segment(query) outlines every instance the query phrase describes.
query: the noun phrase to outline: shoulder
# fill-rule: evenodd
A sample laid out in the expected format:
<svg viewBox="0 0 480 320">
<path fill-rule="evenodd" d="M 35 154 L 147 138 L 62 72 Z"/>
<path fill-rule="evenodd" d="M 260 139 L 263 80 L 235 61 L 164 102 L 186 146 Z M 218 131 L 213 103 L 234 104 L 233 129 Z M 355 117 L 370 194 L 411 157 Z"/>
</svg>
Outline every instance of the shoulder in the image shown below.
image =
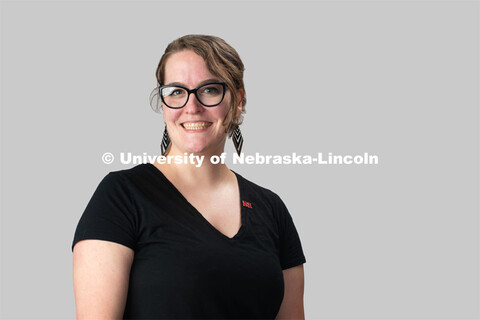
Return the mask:
<svg viewBox="0 0 480 320">
<path fill-rule="evenodd" d="M 108 191 L 106 193 L 112 197 L 121 196 L 128 197 L 133 204 L 140 205 L 143 203 L 157 203 L 159 199 L 168 200 L 175 195 L 175 191 L 166 177 L 151 163 L 146 163 L 127 169 L 109 172 L 100 184 L 101 188 Z"/>
<path fill-rule="evenodd" d="M 134 167 L 128 169 L 124 169 L 115 171 L 110 171 L 107 175 L 108 178 L 114 180 L 129 180 L 137 178 L 146 176 L 150 171 L 148 167 L 149 166 L 151 166 L 151 164 L 141 164 Z"/>
<path fill-rule="evenodd" d="M 275 192 L 267 188 L 263 187 L 252 181 L 248 179 L 247 179 L 238 173 L 234 172 L 239 180 L 240 179 L 244 187 L 250 191 L 253 191 L 259 193 L 264 196 L 271 197 L 273 198 L 278 196 Z"/>
<path fill-rule="evenodd" d="M 147 167 L 151 164 L 141 164 L 131 168 L 114 171 L 110 171 L 103 179 L 101 183 L 106 184 L 110 186 L 119 185 L 127 186 L 136 184 L 143 181 L 148 180 L 149 175 L 153 172 Z"/>
<path fill-rule="evenodd" d="M 148 176 L 148 168 L 142 164 L 128 169 L 113 171 L 111 171 L 104 176 L 99 183 L 96 189 L 93 198 L 116 198 L 121 197 L 132 201 L 135 196 L 141 189 L 141 185 L 146 185 L 146 181 L 149 181 Z"/>
<path fill-rule="evenodd" d="M 255 202 L 259 202 L 263 203 L 268 206 L 275 211 L 277 211 L 285 206 L 282 200 L 278 194 L 272 190 L 261 186 L 254 182 L 250 180 L 245 178 L 241 175 L 235 172 L 234 172 L 237 176 L 241 183 L 240 184 L 243 188 L 242 193 L 248 197 L 255 200 Z"/>
<path fill-rule="evenodd" d="M 132 168 L 123 170 L 111 171 L 105 175 L 98 185 L 95 192 L 93 197 L 103 197 L 109 198 L 113 197 L 122 196 L 126 198 L 131 198 L 132 192 L 135 188 L 134 187 L 139 181 L 144 180 L 145 173 L 145 169 L 144 165 L 139 165 Z"/>
<path fill-rule="evenodd" d="M 100 182 L 90 199 L 78 223 L 73 242 L 72 247 L 80 240 L 92 239 L 103 240 L 119 243 L 135 250 L 136 245 L 137 231 L 140 223 L 138 207 L 136 201 L 137 197 L 132 179 L 139 176 L 138 170 L 142 168 L 138 166 L 130 169 L 109 172 Z"/>
</svg>

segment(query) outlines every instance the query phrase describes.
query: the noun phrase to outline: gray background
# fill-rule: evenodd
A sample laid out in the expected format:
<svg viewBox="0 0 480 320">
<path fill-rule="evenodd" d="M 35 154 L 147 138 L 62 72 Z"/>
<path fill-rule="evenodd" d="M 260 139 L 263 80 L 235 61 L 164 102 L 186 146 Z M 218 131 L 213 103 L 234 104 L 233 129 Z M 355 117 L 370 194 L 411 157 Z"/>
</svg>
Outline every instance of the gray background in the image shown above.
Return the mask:
<svg viewBox="0 0 480 320">
<path fill-rule="evenodd" d="M 245 75 L 248 104 L 243 129 L 246 153 L 315 155 L 319 152 L 349 154 L 368 152 L 381 157 L 378 166 L 260 165 L 238 165 L 230 167 L 254 182 L 276 191 L 287 204 L 301 236 L 306 256 L 305 310 L 308 319 L 477 319 L 479 314 L 479 3 L 475 1 L 408 1 L 302 2 L 164 1 L 44 2 L 2 1 L 1 6 L 1 316 L 6 319 L 68 319 L 74 317 L 71 240 L 79 218 L 99 181 L 110 171 L 130 168 L 117 162 L 107 166 L 100 161 L 103 152 L 125 152 L 159 154 L 163 120 L 149 108 L 148 97 L 155 84 L 154 71 L 166 45 L 179 36 L 190 33 L 216 34 L 237 48 L 247 68 Z M 230 139 L 226 151 L 233 152 Z"/>
</svg>

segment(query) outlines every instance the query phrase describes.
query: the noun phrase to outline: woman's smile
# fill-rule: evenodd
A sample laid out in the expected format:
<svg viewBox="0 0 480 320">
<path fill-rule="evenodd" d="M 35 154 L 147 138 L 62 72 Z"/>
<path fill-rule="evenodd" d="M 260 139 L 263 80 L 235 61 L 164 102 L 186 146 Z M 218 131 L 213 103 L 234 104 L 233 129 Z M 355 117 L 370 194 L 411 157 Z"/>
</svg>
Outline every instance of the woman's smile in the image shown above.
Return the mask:
<svg viewBox="0 0 480 320">
<path fill-rule="evenodd" d="M 180 125 L 188 132 L 201 132 L 206 131 L 206 129 L 212 125 L 212 122 L 204 121 L 194 121 L 190 122 L 185 122 Z"/>
</svg>

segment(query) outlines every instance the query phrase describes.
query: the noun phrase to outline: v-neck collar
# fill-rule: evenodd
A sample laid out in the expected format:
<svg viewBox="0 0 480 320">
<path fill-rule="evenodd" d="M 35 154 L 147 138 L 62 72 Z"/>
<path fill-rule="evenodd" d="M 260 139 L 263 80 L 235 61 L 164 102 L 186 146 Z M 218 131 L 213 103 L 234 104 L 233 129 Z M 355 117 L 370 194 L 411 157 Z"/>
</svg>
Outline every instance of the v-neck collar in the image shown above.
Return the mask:
<svg viewBox="0 0 480 320">
<path fill-rule="evenodd" d="M 234 241 L 239 239 L 245 233 L 246 225 L 246 214 L 242 201 L 244 194 L 243 182 L 241 175 L 230 169 L 230 171 L 234 173 L 236 177 L 239 191 L 239 202 L 241 218 L 241 225 L 239 229 L 235 235 L 231 238 L 221 232 L 211 224 L 199 210 L 195 208 L 175 186 L 158 168 L 151 163 L 147 163 L 146 166 L 151 167 L 161 179 L 165 181 L 167 184 L 182 200 L 195 214 L 199 216 L 202 221 L 215 233 L 217 233 L 220 237 L 229 241 Z"/>
</svg>

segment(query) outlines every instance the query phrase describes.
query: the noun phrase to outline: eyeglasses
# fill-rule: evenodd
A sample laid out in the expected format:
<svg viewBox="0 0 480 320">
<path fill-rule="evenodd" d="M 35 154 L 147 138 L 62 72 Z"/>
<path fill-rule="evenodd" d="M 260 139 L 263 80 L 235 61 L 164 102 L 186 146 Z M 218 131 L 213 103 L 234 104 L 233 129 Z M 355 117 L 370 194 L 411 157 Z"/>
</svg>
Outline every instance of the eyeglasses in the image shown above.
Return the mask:
<svg viewBox="0 0 480 320">
<path fill-rule="evenodd" d="M 211 107 L 219 105 L 224 99 L 226 88 L 226 83 L 222 82 L 210 82 L 191 90 L 185 87 L 177 85 L 169 85 L 161 86 L 158 88 L 161 99 L 166 106 L 170 108 L 177 109 L 184 107 L 188 101 L 191 93 L 194 93 L 198 101 L 204 106 Z"/>
</svg>

